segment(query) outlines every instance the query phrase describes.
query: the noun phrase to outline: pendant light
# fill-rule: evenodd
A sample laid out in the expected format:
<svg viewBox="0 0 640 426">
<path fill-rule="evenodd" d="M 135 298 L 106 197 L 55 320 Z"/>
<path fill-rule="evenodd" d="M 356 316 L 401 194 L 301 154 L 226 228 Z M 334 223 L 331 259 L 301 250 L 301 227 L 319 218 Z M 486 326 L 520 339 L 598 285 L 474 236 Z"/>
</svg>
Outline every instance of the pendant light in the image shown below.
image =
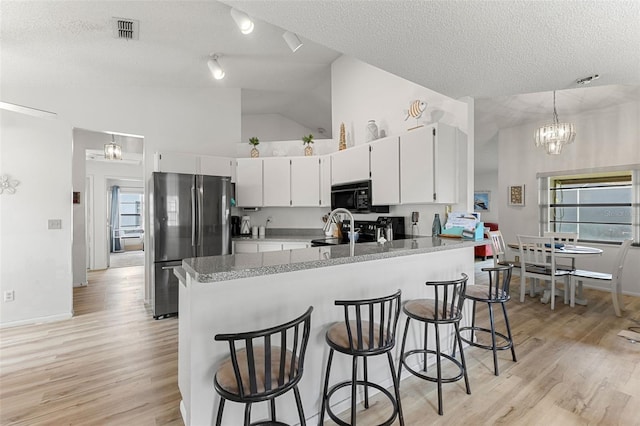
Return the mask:
<svg viewBox="0 0 640 426">
<path fill-rule="evenodd" d="M 105 159 L 110 160 L 122 160 L 122 151 L 121 146 L 115 143 L 114 135 L 112 133 L 111 137 L 112 138 L 112 142 L 104 145 L 104 151 Z"/>
<path fill-rule="evenodd" d="M 575 129 L 575 125 L 572 123 L 560 123 L 558 117 L 556 106 L 556 92 L 553 90 L 553 122 L 542 126 L 535 131 L 534 136 L 535 146 L 544 148 L 549 155 L 557 155 L 561 153 L 564 146 L 573 142 L 574 142 L 576 134 Z"/>
</svg>

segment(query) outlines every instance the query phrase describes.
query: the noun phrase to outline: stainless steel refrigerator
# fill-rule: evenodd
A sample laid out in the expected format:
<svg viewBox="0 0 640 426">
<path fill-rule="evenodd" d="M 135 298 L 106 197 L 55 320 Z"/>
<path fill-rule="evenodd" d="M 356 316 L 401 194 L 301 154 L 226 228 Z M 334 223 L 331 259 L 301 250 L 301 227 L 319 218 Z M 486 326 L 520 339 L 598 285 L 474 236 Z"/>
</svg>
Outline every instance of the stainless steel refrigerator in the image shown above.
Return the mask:
<svg viewBox="0 0 640 426">
<path fill-rule="evenodd" d="M 154 255 L 153 280 L 151 299 L 153 307 L 153 314 L 156 319 L 178 313 L 178 281 L 173 272 L 174 267 L 181 266 L 183 258 L 231 254 L 231 242 L 230 211 L 231 189 L 230 177 L 226 177 L 154 172 L 152 177 L 151 200 L 152 235 L 150 239 Z"/>
</svg>

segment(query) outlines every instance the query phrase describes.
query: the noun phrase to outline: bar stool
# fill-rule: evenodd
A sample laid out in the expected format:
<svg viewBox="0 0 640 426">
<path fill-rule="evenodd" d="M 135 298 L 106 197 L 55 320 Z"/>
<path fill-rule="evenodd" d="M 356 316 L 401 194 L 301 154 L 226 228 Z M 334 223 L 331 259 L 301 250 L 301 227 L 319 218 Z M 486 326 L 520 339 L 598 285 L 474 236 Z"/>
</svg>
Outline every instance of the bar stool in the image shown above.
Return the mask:
<svg viewBox="0 0 640 426">
<path fill-rule="evenodd" d="M 459 323 L 462 317 L 462 311 L 466 286 L 469 277 L 463 273 L 461 279 L 448 281 L 431 281 L 424 283 L 428 287 L 432 287 L 434 291 L 434 299 L 417 299 L 404 302 L 402 309 L 407 317 L 401 347 L 401 357 L 398 370 L 398 381 L 399 381 L 403 365 L 412 374 L 422 379 L 437 383 L 438 397 L 438 413 L 443 416 L 442 389 L 442 384 L 454 382 L 464 378 L 467 394 L 471 394 L 460 333 Z M 405 351 L 405 347 L 411 319 L 425 323 L 423 348 Z M 454 350 L 452 356 L 441 352 L 440 331 L 440 325 L 453 325 L 455 329 L 454 342 Z M 442 364 L 443 360 L 458 366 L 459 374 L 451 377 L 442 377 Z M 428 353 L 436 356 L 436 376 L 428 375 L 427 364 Z M 435 351 L 428 348 L 428 327 L 431 323 L 435 329 Z M 419 354 L 423 354 L 422 369 L 417 371 L 417 364 L 412 364 L 407 361 Z M 456 341 L 460 351 L 460 362 L 455 357 L 455 345 Z"/>
<path fill-rule="evenodd" d="M 337 300 L 335 305 L 344 307 L 344 322 L 340 321 L 331 325 L 326 334 L 326 341 L 330 348 L 326 371 L 319 425 L 323 424 L 325 409 L 333 421 L 340 425 L 350 425 L 337 417 L 332 411 L 329 403 L 332 395 L 338 390 L 345 387 L 351 386 L 351 425 L 356 426 L 356 398 L 358 386 L 364 386 L 364 402 L 365 408 L 369 408 L 368 394 L 368 387 L 372 387 L 383 393 L 392 403 L 393 411 L 389 418 L 380 425 L 390 425 L 398 416 L 401 425 L 405 425 L 401 407 L 398 383 L 391 352 L 395 345 L 395 337 L 400 308 L 400 301 L 401 291 L 399 290 L 394 294 L 385 297 L 362 300 Z M 382 386 L 368 380 L 367 357 L 387 354 L 395 396 Z M 329 382 L 330 372 L 334 351 L 352 356 L 352 378 L 333 385 L 329 390 Z M 363 380 L 357 380 L 357 361 L 359 357 L 363 358 L 364 369 Z"/>
<path fill-rule="evenodd" d="M 310 307 L 303 315 L 287 323 L 262 330 L 231 334 L 219 334 L 214 337 L 216 341 L 228 341 L 230 356 L 221 362 L 214 377 L 214 388 L 220 396 L 216 425 L 221 425 L 225 401 L 228 400 L 245 404 L 244 425 L 250 426 L 251 407 L 254 402 L 269 401 L 271 422 L 258 422 L 253 425 L 271 424 L 276 425 L 285 425 L 276 421 L 275 398 L 293 389 L 301 426 L 306 424 L 300 396 L 297 384 L 302 378 L 306 348 L 309 340 L 311 314 L 314 307 Z"/>
<path fill-rule="evenodd" d="M 460 332 L 464 335 L 464 331 L 470 331 L 470 338 L 461 336 L 462 340 L 473 346 L 493 351 L 494 371 L 495 376 L 499 376 L 497 353 L 498 350 L 511 350 L 513 362 L 517 362 L 512 336 L 508 319 L 505 303 L 510 300 L 509 287 L 512 274 L 512 265 L 501 266 L 482 268 L 482 271 L 488 272 L 489 276 L 489 285 L 475 285 L 467 286 L 465 298 L 473 302 L 473 307 L 472 322 L 470 327 L 461 327 Z M 490 324 L 490 329 L 479 327 L 475 325 L 476 315 L 476 302 L 488 303 L 488 307 Z M 501 305 L 505 321 L 507 335 L 495 331 L 495 325 L 493 307 L 497 302 Z M 474 340 L 474 335 L 478 332 L 489 333 L 491 337 L 491 345 L 486 345 Z M 496 336 L 502 339 L 504 343 L 498 345 L 496 341 Z"/>
</svg>

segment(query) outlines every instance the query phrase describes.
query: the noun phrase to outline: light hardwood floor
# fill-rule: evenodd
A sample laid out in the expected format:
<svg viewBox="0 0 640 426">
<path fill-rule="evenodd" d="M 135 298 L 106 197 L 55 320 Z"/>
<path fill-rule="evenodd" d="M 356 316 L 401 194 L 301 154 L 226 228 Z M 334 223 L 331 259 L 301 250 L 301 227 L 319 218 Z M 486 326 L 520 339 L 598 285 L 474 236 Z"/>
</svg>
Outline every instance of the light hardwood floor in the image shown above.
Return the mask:
<svg viewBox="0 0 640 426">
<path fill-rule="evenodd" d="M 178 407 L 180 397 L 177 385 L 177 318 L 171 318 L 155 321 L 143 303 L 142 290 L 142 266 L 90 273 L 88 286 L 74 290 L 75 317 L 69 321 L 0 329 L 0 425 L 182 425 Z M 631 319 L 640 320 L 640 298 L 625 296 L 626 311 L 622 319 L 615 317 L 608 293 L 586 289 L 589 306 L 572 308 L 558 302 L 555 312 L 530 297 L 521 305 L 517 300 L 519 284 L 516 276 L 511 287 L 514 298 L 508 305 L 519 362 L 512 363 L 508 351 L 499 353 L 501 376 L 493 376 L 491 352 L 476 348 L 466 349 L 472 395 L 466 395 L 462 381 L 444 386 L 444 416 L 438 416 L 435 385 L 411 377 L 400 384 L 406 425 L 441 424 L 453 425 L 508 424 L 524 425 L 541 424 L 576 425 L 580 424 L 621 425 L 640 425 L 640 344 L 633 344 L 617 336 L 620 330 L 636 325 Z M 371 408 L 359 416 L 360 425 L 373 425 L 380 421 L 387 408 L 384 402 L 374 402 Z M 484 273 L 477 273 L 478 280 L 484 280 Z M 478 268 L 492 261 L 476 263 Z"/>
</svg>

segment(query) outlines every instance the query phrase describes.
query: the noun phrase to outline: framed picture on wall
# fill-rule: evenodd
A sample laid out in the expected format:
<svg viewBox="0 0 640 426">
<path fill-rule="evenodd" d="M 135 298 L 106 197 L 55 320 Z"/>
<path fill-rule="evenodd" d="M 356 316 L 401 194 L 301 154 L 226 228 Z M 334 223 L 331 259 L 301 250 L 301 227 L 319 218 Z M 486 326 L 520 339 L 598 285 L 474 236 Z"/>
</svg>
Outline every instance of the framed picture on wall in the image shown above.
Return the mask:
<svg viewBox="0 0 640 426">
<path fill-rule="evenodd" d="M 525 184 L 521 185 L 514 185 L 508 187 L 508 204 L 514 206 L 525 206 Z"/>
<path fill-rule="evenodd" d="M 490 209 L 490 191 L 480 190 L 474 192 L 474 211 L 479 212 L 488 212 Z"/>
</svg>

